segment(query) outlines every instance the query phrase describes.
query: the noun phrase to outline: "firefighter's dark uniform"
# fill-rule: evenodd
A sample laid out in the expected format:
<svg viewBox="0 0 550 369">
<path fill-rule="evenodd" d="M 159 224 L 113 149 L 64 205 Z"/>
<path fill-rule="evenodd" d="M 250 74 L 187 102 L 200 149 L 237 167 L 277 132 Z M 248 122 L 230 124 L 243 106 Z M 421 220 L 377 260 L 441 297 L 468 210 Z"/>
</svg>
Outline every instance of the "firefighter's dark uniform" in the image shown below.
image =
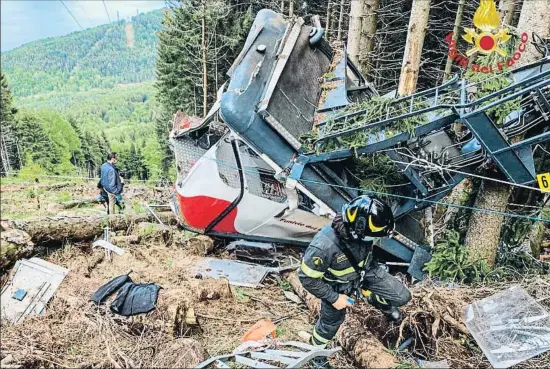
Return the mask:
<svg viewBox="0 0 550 369">
<path fill-rule="evenodd" d="M 359 286 L 360 276 L 354 269 L 344 253 L 337 246 L 339 242 L 344 242 L 330 225 L 327 225 L 315 236 L 306 251 L 298 274 L 303 287 L 315 296 L 322 300 L 320 316 L 314 328 L 312 336 L 313 342 L 318 345 L 325 345 L 334 337 L 346 314 L 346 309 L 338 310 L 331 305 L 338 299 L 340 293 L 350 296 L 359 287 L 372 293 L 373 297 L 383 304 L 390 304 L 395 307 L 405 305 L 411 298 L 410 292 L 398 279 L 387 273 L 385 269 L 372 262 L 372 242 L 359 241 L 345 242 L 348 248 L 354 256 L 359 266 L 366 271 L 362 286 Z"/>
</svg>

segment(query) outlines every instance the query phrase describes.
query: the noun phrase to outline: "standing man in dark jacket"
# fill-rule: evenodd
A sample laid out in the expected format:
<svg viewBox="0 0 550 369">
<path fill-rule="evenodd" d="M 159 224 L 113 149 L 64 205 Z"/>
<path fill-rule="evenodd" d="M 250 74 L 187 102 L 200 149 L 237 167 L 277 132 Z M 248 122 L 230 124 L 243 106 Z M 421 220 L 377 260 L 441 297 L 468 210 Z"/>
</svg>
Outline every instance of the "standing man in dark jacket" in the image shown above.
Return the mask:
<svg viewBox="0 0 550 369">
<path fill-rule="evenodd" d="M 407 304 L 411 298 L 410 292 L 399 280 L 388 273 L 385 268 L 372 261 L 373 242 L 378 238 L 390 236 L 394 226 L 394 219 L 390 207 L 375 197 L 363 195 L 344 205 L 341 213 L 337 214 L 331 225 L 325 226 L 313 239 L 306 251 L 298 274 L 303 287 L 312 294 L 322 300 L 320 316 L 309 339 L 311 344 L 324 347 L 334 336 L 345 318 L 346 309 L 355 302 L 350 296 L 359 297 L 366 297 L 368 302 L 380 310 L 391 320 L 401 320 L 401 314 L 398 307 Z"/>
<path fill-rule="evenodd" d="M 117 154 L 114 152 L 108 154 L 108 161 L 101 166 L 101 174 L 100 183 L 103 188 L 106 192 L 108 196 L 108 214 L 115 214 L 115 205 L 118 198 L 120 198 L 123 189 L 123 185 L 118 169 L 115 165 L 117 161 Z"/>
</svg>

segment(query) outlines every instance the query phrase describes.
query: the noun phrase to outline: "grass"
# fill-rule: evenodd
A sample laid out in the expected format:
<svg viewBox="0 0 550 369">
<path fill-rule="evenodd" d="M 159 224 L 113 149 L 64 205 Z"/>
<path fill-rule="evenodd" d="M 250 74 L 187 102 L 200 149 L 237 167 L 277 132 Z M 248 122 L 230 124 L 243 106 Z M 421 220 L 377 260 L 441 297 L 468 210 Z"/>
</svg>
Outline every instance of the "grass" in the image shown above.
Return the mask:
<svg viewBox="0 0 550 369">
<path fill-rule="evenodd" d="M 57 197 L 57 202 L 64 202 L 72 200 L 72 196 L 70 192 L 66 191 L 63 191 L 59 193 Z"/>
<path fill-rule="evenodd" d="M 279 327 L 276 328 L 276 337 L 280 337 L 286 334 L 287 333 L 285 329 L 279 326 Z"/>
<path fill-rule="evenodd" d="M 292 288 L 290 284 L 287 280 L 281 279 L 283 280 L 278 281 L 278 284 L 281 289 L 285 291 L 292 291 Z"/>
<path fill-rule="evenodd" d="M 237 300 L 237 301 L 245 303 L 250 301 L 250 298 L 246 293 L 243 288 L 239 287 L 235 287 L 235 297 Z"/>
<path fill-rule="evenodd" d="M 133 212 L 137 214 L 142 214 L 147 212 L 147 210 L 140 200 L 132 200 L 130 204 L 130 207 Z"/>
</svg>

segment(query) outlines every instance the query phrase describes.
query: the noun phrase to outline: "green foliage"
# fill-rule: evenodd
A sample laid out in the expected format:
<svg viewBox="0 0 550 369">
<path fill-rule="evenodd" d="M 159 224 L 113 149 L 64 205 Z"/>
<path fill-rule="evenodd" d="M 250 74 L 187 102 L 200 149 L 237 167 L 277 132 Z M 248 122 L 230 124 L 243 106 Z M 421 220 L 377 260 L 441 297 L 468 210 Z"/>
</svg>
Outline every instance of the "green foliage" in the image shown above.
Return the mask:
<svg viewBox="0 0 550 369">
<path fill-rule="evenodd" d="M 278 281 L 278 284 L 281 289 L 285 291 L 292 291 L 292 288 L 289 282 L 286 280 L 280 279 L 282 280 Z"/>
<path fill-rule="evenodd" d="M 550 265 L 541 262 L 525 251 L 523 248 L 524 241 L 529 238 L 531 231 L 539 227 L 545 227 L 539 222 L 534 223 L 528 219 L 514 218 L 509 218 L 505 220 L 501 233 L 502 245 L 498 255 L 497 264 L 499 268 L 496 273 L 505 276 L 509 274 L 509 270 L 513 270 L 515 274 L 545 274 L 550 273 Z M 536 244 L 533 239 L 532 246 Z"/>
<path fill-rule="evenodd" d="M 12 103 L 12 95 L 9 89 L 7 79 L 3 72 L 0 71 L 0 124 L 2 128 L 2 139 L 6 136 L 13 136 L 12 132 L 14 123 L 14 116 L 17 112 Z M 18 168 L 18 162 L 14 159 L 18 154 L 16 145 L 7 145 L 5 148 L 8 158 L 3 155 L 0 158 L 0 169 L 3 173 L 5 167 L 14 168 Z M 4 159 L 8 161 L 8 163 L 4 163 Z M 2 141 L 2 148 L 3 146 L 5 141 Z M 14 137 L 5 137 L 9 139 Z"/>
<path fill-rule="evenodd" d="M 53 91 L 59 92 L 68 91 L 84 91 L 94 88 L 112 88 L 118 84 L 133 83 L 154 79 L 155 53 L 158 41 L 156 31 L 160 30 L 163 10 L 158 10 L 143 14 L 139 14 L 131 19 L 134 32 L 134 44 L 131 48 L 126 40 L 125 21 L 121 21 L 70 34 L 66 36 L 44 39 L 29 43 L 1 55 L 2 69 L 9 75 L 15 96 L 28 96 Z"/>
<path fill-rule="evenodd" d="M 396 116 L 408 112 L 410 108 L 410 102 L 394 103 L 394 99 L 381 97 L 371 97 L 373 98 L 357 104 L 352 104 L 341 113 L 334 117 L 335 118 L 352 112 L 363 111 L 366 112 L 346 120 L 342 120 L 338 121 L 334 119 L 329 120 L 323 128 L 324 135 L 361 127 L 385 119 L 389 111 L 389 116 Z M 428 122 L 426 116 L 422 114 L 397 121 L 394 123 L 383 128 L 376 128 L 365 130 L 361 130 L 353 134 L 336 138 L 326 143 L 316 147 L 317 152 L 327 152 L 342 148 L 354 149 L 365 145 L 369 135 L 375 135 L 379 137 L 390 138 L 400 133 L 406 132 L 414 137 L 414 129 L 418 126 Z M 416 101 L 413 106 L 415 110 L 425 108 L 429 106 L 427 102 L 423 101 Z M 305 143 L 311 143 L 310 137 L 305 136 Z"/>
<path fill-rule="evenodd" d="M 250 297 L 245 291 L 242 287 L 235 287 L 234 291 L 236 300 L 240 302 L 246 303 L 250 301 Z"/>
<path fill-rule="evenodd" d="M 25 161 L 26 165 L 21 168 L 18 173 L 20 178 L 24 180 L 30 181 L 34 180 L 38 176 L 43 175 L 45 172 L 38 163 L 33 162 L 32 157 L 29 153 Z M 33 193 L 35 194 L 33 189 Z M 31 197 L 34 198 L 35 196 Z"/>
<path fill-rule="evenodd" d="M 466 247 L 460 244 L 460 236 L 458 232 L 454 231 L 448 231 L 445 238 L 437 244 L 435 246 L 432 253 L 432 258 L 425 266 L 424 270 L 428 272 L 430 276 L 438 278 L 442 280 L 448 280 L 464 282 L 476 282 L 480 280 L 489 273 L 490 269 L 485 260 L 472 262 L 468 261 L 468 251 Z"/>
<path fill-rule="evenodd" d="M 69 123 L 56 113 L 49 111 L 37 111 L 21 110 L 17 115 L 14 125 L 14 131 L 20 146 L 21 154 L 25 159 L 23 164 L 27 166 L 27 158 L 31 159 L 33 163 L 37 163 L 42 168 L 51 174 L 70 174 L 74 172 L 75 168 L 72 161 L 75 156 L 80 154 L 81 150 L 81 143 L 74 130 Z"/>
<path fill-rule="evenodd" d="M 404 184 L 409 182 L 402 172 L 398 169 L 396 165 L 388 156 L 383 154 L 374 153 L 369 155 L 359 157 L 355 159 L 356 167 L 353 172 L 360 180 L 360 186 L 362 189 L 379 192 L 388 192 L 392 193 L 399 187 L 393 187 L 400 184 Z"/>
<path fill-rule="evenodd" d="M 36 194 L 33 187 L 29 187 L 27 191 L 27 197 L 31 199 L 32 199 L 36 198 Z"/>
<path fill-rule="evenodd" d="M 48 174 L 74 174 L 95 177 L 108 152 L 114 150 L 120 154 L 122 171 L 130 177 L 142 179 L 161 177 L 163 153 L 155 136 L 151 134 L 153 119 L 154 82 L 144 82 L 155 79 L 156 52 L 158 41 L 156 32 L 160 30 L 163 10 L 133 16 L 134 43 L 132 48 L 127 42 L 125 29 L 128 25 L 123 21 L 86 30 L 61 37 L 39 40 L 2 54 L 2 69 L 9 77 L 16 99 L 15 103 L 24 109 L 14 117 L 13 130 L 21 151 L 21 161 L 24 166 L 28 157 Z M 8 116 L 11 97 L 6 79 L 2 73 L 2 117 Z M 17 158 L 20 154 L 16 152 L 10 156 Z M 19 162 L 11 164 L 16 170 Z"/>
<path fill-rule="evenodd" d="M 470 84 L 477 83 L 475 94 L 475 99 L 478 99 L 509 86 L 512 82 L 508 75 L 496 72 L 497 73 L 488 75 L 484 73 L 476 72 L 470 69 L 465 73 L 465 77 Z M 505 118 L 513 111 L 520 109 L 520 102 L 521 98 L 517 98 L 506 102 L 487 110 L 487 114 L 493 119 L 494 123 L 498 126 L 502 125 Z M 508 57 L 502 57 L 497 53 L 493 53 L 488 56 L 479 56 L 475 59 L 475 63 L 484 66 L 496 65 L 498 62 L 505 63 Z M 505 45 L 509 55 L 512 55 L 517 45 L 517 40 L 512 40 Z M 499 99 L 497 97 L 482 104 L 482 106 L 486 105 Z"/>
<path fill-rule="evenodd" d="M 66 191 L 63 191 L 58 194 L 57 199 L 58 202 L 63 202 L 70 201 L 72 198 L 72 196 L 70 192 Z"/>
<path fill-rule="evenodd" d="M 13 106 L 12 99 L 12 95 L 10 90 L 8 84 L 7 78 L 3 72 L 0 72 L 0 121 L 2 124 L 12 122 L 15 111 Z"/>
</svg>

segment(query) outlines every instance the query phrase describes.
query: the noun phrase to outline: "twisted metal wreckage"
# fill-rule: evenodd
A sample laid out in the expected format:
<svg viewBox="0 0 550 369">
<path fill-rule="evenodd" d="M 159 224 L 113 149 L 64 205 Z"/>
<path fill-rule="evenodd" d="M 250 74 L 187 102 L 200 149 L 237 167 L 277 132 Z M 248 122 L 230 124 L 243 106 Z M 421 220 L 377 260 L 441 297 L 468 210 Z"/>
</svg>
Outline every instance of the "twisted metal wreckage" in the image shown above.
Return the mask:
<svg viewBox="0 0 550 369">
<path fill-rule="evenodd" d="M 456 76 L 442 85 L 404 97 L 386 96 L 393 99 L 382 116 L 366 121 L 360 121 L 369 111 L 355 108 L 358 104 L 378 96 L 378 92 L 361 74 L 344 52 L 335 52 L 323 37 L 324 30 L 318 25 L 306 26 L 301 18 L 289 20 L 269 9 L 258 13 L 243 49 L 228 72 L 230 80 L 219 89 L 216 103 L 203 120 L 182 119 L 175 122 L 170 138 L 175 153 L 178 178 L 173 206 L 182 224 L 190 230 L 214 236 L 284 244 L 307 245 L 315 233 L 330 221 L 329 216 L 339 211 L 343 203 L 358 195 L 358 180 L 346 169 L 357 155 L 384 153 L 401 169 L 408 181 L 392 205 L 397 220 L 397 236 L 381 241 L 378 250 L 410 264 L 408 272 L 421 280 L 423 264 L 430 258 L 429 251 L 419 245 L 422 233 L 408 215 L 442 199 L 460 182 L 489 160 L 497 166 L 511 184 L 528 187 L 536 181 L 533 150 L 536 145 L 550 140 L 550 56 L 542 46 L 536 46 L 544 57 L 540 61 L 509 71 L 513 84 L 474 101 L 468 101 L 468 96 L 476 86 Z M 520 109 L 509 115 L 498 128 L 488 115 L 489 109 L 513 100 L 520 101 Z M 359 133 L 364 134 L 362 144 L 352 149 L 330 144 Z M 407 119 L 420 117 L 425 121 L 410 130 L 397 132 L 389 128 Z M 308 150 L 298 139 L 313 130 L 316 135 L 315 150 Z M 460 132 L 453 130 L 454 123 L 462 123 L 467 129 Z M 335 122 L 358 122 L 341 125 L 342 129 L 334 130 Z"/>
</svg>

